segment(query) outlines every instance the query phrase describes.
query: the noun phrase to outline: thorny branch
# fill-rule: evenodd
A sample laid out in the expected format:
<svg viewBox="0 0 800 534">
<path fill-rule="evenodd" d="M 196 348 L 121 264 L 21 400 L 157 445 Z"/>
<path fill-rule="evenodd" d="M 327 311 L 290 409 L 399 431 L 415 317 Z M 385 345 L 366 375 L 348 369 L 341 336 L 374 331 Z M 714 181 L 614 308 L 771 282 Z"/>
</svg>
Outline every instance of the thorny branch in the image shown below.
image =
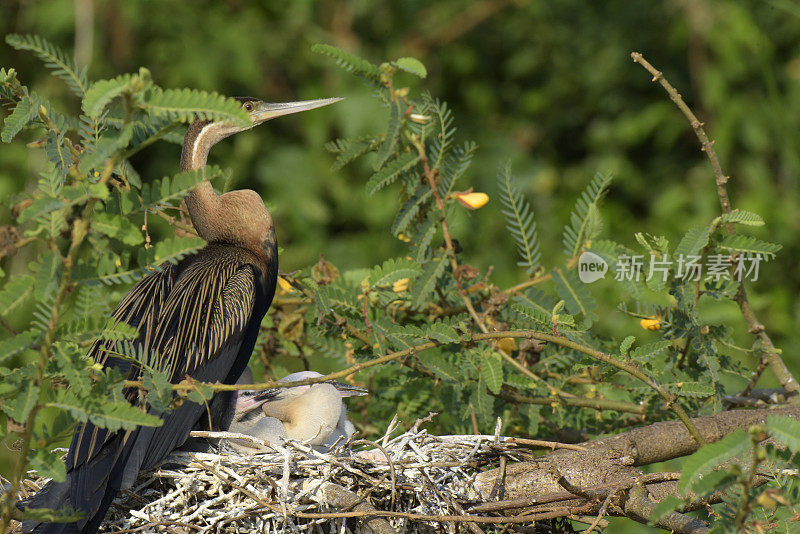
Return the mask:
<svg viewBox="0 0 800 534">
<path fill-rule="evenodd" d="M 713 147 L 713 142 L 708 137 L 700 121 L 688 106 L 674 87 L 667 81 L 662 72 L 658 70 L 637 52 L 633 52 L 631 56 L 634 62 L 638 63 L 653 75 L 653 82 L 657 81 L 666 91 L 671 99 L 685 116 L 689 122 L 700 142 L 703 150 L 710 161 L 714 173 L 718 196 L 723 214 L 731 213 L 732 209 L 727 190 L 727 184 L 730 178 L 724 174 L 718 157 Z M 761 344 L 763 362 L 765 360 L 789 395 L 791 402 L 800 402 L 800 385 L 788 369 L 782 359 L 778 350 L 767 333 L 765 327 L 758 319 L 748 299 L 743 279 L 740 283 L 735 299 L 749 328 L 749 332 L 757 337 Z M 728 234 L 735 234 L 735 228 L 733 223 L 728 222 L 725 227 Z"/>
</svg>

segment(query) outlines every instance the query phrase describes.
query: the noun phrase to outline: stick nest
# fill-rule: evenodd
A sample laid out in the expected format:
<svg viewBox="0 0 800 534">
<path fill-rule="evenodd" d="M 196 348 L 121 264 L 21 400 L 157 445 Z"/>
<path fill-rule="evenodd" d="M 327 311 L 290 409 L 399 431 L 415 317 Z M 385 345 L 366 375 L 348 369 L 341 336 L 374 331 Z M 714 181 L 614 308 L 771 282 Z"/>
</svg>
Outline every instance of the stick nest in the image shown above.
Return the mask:
<svg viewBox="0 0 800 534">
<path fill-rule="evenodd" d="M 212 533 L 216 534 L 266 532 L 373 532 L 378 533 L 455 531 L 455 525 L 473 524 L 463 509 L 491 497 L 482 495 L 475 483 L 475 476 L 484 468 L 496 464 L 500 456 L 523 461 L 531 452 L 504 441 L 498 436 L 435 436 L 420 428 L 421 420 L 408 431 L 391 439 L 397 423 L 392 422 L 381 440 L 374 442 L 363 440 L 338 444 L 328 453 L 319 452 L 304 444 L 290 441 L 281 446 L 273 446 L 247 436 L 227 433 L 193 432 L 193 437 L 245 439 L 261 446 L 261 452 L 242 454 L 230 448 L 223 439 L 212 452 L 173 452 L 158 468 L 143 475 L 134 487 L 121 493 L 112 506 L 100 532 L 145 532 Z M 44 480 L 26 481 L 27 489 L 35 491 Z"/>
</svg>

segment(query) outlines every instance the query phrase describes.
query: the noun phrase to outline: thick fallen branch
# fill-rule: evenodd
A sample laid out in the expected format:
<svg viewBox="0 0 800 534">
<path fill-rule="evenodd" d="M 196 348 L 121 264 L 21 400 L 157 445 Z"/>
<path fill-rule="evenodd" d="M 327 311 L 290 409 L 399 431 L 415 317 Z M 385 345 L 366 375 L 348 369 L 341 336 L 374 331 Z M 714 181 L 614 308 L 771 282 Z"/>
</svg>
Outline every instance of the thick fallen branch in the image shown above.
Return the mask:
<svg viewBox="0 0 800 534">
<path fill-rule="evenodd" d="M 692 454 L 699 447 L 682 422 L 661 422 L 616 435 L 579 444 L 586 450 L 557 450 L 535 460 L 506 465 L 503 470 L 496 469 L 480 473 L 476 478 L 476 486 L 483 495 L 490 495 L 493 488 L 499 484 L 504 488 L 503 500 L 480 504 L 469 509 L 474 513 L 489 513 L 512 509 L 525 509 L 527 513 L 534 512 L 542 506 L 558 502 L 566 506 L 577 506 L 588 501 L 594 503 L 593 512 L 599 514 L 605 499 L 613 492 L 618 492 L 619 496 L 612 497 L 610 504 L 618 506 L 617 515 L 623 515 L 639 521 L 647 521 L 654 505 L 668 495 L 678 495 L 674 474 L 643 474 L 637 467 Z M 714 442 L 738 429 L 746 429 L 755 424 L 764 424 L 769 415 L 783 415 L 800 419 L 800 406 L 775 409 L 745 410 L 719 413 L 711 416 L 695 418 L 691 421 L 706 442 Z M 706 524 L 679 513 L 673 513 L 664 517 L 657 526 L 678 532 L 706 532 Z M 712 495 L 687 506 L 686 511 L 698 509 L 706 504 L 719 502 L 723 495 Z"/>
</svg>

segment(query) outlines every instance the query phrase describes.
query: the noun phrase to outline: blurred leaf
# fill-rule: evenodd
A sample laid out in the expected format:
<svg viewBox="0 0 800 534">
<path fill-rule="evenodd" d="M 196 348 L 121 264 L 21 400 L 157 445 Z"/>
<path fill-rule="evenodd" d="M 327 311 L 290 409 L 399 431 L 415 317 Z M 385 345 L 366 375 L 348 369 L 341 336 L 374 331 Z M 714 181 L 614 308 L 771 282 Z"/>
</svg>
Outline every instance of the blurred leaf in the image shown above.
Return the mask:
<svg viewBox="0 0 800 534">
<path fill-rule="evenodd" d="M 18 101 L 13 111 L 4 119 L 2 130 L 0 130 L 0 138 L 3 142 L 10 143 L 17 134 L 32 121 L 37 117 L 38 110 L 33 104 L 29 97 L 25 97 Z"/>
<path fill-rule="evenodd" d="M 347 71 L 359 76 L 373 83 L 379 83 L 381 79 L 381 72 L 378 67 L 363 59 L 332 46 L 323 44 L 316 44 L 312 46 L 312 51 L 328 56 L 336 60 L 336 63 Z"/>
<path fill-rule="evenodd" d="M 585 242 L 595 238 L 599 222 L 599 213 L 596 208 L 605 194 L 611 182 L 611 175 L 604 175 L 597 173 L 576 202 L 575 207 L 570 217 L 570 223 L 565 226 L 562 239 L 565 253 L 571 258 L 577 257 Z"/>
<path fill-rule="evenodd" d="M 748 450 L 751 446 L 750 438 L 744 430 L 739 429 L 714 443 L 704 446 L 684 460 L 683 468 L 678 485 L 679 494 L 685 495 L 694 491 L 694 487 L 700 480 L 723 462 L 731 458 L 736 457 Z"/>
<path fill-rule="evenodd" d="M 0 292 L 0 315 L 5 316 L 24 302 L 28 295 L 32 293 L 35 278 L 30 275 L 18 275 L 7 281 Z"/>
<path fill-rule="evenodd" d="M 32 448 L 28 456 L 29 468 L 35 470 L 40 477 L 51 478 L 57 482 L 63 482 L 66 478 L 66 466 L 59 454 L 56 454 L 46 449 L 36 448 Z"/>
<path fill-rule="evenodd" d="M 427 77 L 427 71 L 424 65 L 419 60 L 412 57 L 403 57 L 396 60 L 394 63 L 398 68 L 415 75 L 423 79 Z"/>
<path fill-rule="evenodd" d="M 763 226 L 765 223 L 763 219 L 760 215 L 749 211 L 737 209 L 729 213 L 725 213 L 721 217 L 722 222 L 731 222 L 743 224 L 749 226 Z"/>
<path fill-rule="evenodd" d="M 708 244 L 709 227 L 702 228 L 696 227 L 692 227 L 685 233 L 674 252 L 675 256 L 681 256 L 685 257 L 698 255 L 701 250 Z"/>
<path fill-rule="evenodd" d="M 719 244 L 720 248 L 747 253 L 757 253 L 769 255 L 773 255 L 782 249 L 782 245 L 763 241 L 751 236 L 739 234 L 727 235 L 723 237 Z"/>
<path fill-rule="evenodd" d="M 428 337 L 443 344 L 456 343 L 460 341 L 460 337 L 456 331 L 452 326 L 438 322 L 430 325 L 430 329 L 428 331 Z"/>
<path fill-rule="evenodd" d="M 139 227 L 123 216 L 106 213 L 97 213 L 92 223 L 92 229 L 110 237 L 117 239 L 128 245 L 134 246 L 144 242 L 144 238 Z"/>
<path fill-rule="evenodd" d="M 16 390 L 17 392 L 13 398 L 5 399 L 2 404 L 2 409 L 10 418 L 19 423 L 25 423 L 28 417 L 38 401 L 41 388 L 32 381 L 25 381 L 20 384 Z"/>
<path fill-rule="evenodd" d="M 422 305 L 430 293 L 434 291 L 438 279 L 442 275 L 447 264 L 447 260 L 445 256 L 432 259 L 424 268 L 422 273 L 415 281 L 413 285 L 413 302 L 414 306 L 418 306 Z"/>
<path fill-rule="evenodd" d="M 484 358 L 481 364 L 481 376 L 488 389 L 495 395 L 499 394 L 502 385 L 504 381 L 503 376 L 502 363 L 502 359 L 500 355 L 494 352 L 491 352 Z"/>
<path fill-rule="evenodd" d="M 400 130 L 401 122 L 401 112 L 399 103 L 393 101 L 390 105 L 390 113 L 388 125 L 383 142 L 380 146 L 376 155 L 374 166 L 374 171 L 380 171 L 386 162 L 393 154 L 393 150 L 396 144 Z M 368 184 L 368 190 L 370 195 L 374 194 L 374 190 L 370 189 Z"/>
<path fill-rule="evenodd" d="M 421 272 L 421 268 L 416 262 L 403 258 L 385 260 L 382 265 L 374 267 L 369 276 L 369 283 L 372 288 L 392 286 L 395 282 L 405 278 L 413 279 Z"/>
<path fill-rule="evenodd" d="M 559 297 L 564 300 L 568 312 L 573 315 L 582 314 L 585 320 L 590 324 L 598 318 L 596 313 L 597 303 L 589 290 L 589 286 L 583 283 L 573 271 L 569 271 L 563 272 L 559 270 L 554 270 L 552 275 Z"/>
<path fill-rule="evenodd" d="M 800 421 L 789 417 L 776 415 L 767 417 L 766 430 L 777 442 L 788 447 L 796 455 L 800 450 Z"/>
<path fill-rule="evenodd" d="M 31 51 L 44 62 L 47 67 L 53 70 L 53 74 L 65 81 L 69 87 L 76 95 L 83 97 L 88 85 L 85 69 L 78 70 L 73 61 L 67 57 L 66 53 L 45 39 L 37 35 L 30 35 L 8 34 L 5 39 L 7 43 L 16 49 Z"/>
</svg>

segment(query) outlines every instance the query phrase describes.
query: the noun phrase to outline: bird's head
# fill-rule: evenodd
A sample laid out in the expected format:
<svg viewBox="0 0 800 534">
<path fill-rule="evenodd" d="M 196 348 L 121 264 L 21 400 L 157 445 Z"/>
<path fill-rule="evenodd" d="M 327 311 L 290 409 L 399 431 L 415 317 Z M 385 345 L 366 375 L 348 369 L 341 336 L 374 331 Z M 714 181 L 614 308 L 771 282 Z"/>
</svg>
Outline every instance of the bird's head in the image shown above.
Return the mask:
<svg viewBox="0 0 800 534">
<path fill-rule="evenodd" d="M 252 412 L 268 402 L 292 399 L 300 396 L 309 391 L 312 385 L 302 385 L 300 386 L 262 390 L 241 390 L 236 392 L 235 407 L 236 414 L 246 414 Z M 336 389 L 341 397 L 360 396 L 369 394 L 367 389 L 333 380 L 329 380 L 321 383 L 331 385 Z M 288 382 L 299 381 L 324 376 L 316 371 L 303 371 L 288 375 L 280 379 L 279 382 Z M 248 368 L 237 383 L 245 384 L 253 381 L 252 371 Z"/>
<path fill-rule="evenodd" d="M 368 390 L 364 388 L 344 383 L 334 380 L 329 380 L 321 383 L 333 385 L 342 397 L 357 396 L 368 395 Z M 289 382 L 305 380 L 325 376 L 315 371 L 302 371 L 294 373 L 280 379 L 279 382 Z M 282 389 L 288 390 L 285 395 L 292 395 L 294 396 L 301 395 L 310 389 L 313 385 L 305 385 Z"/>
<path fill-rule="evenodd" d="M 223 121 L 213 121 L 198 119 L 191 124 L 184 139 L 184 143 L 181 164 L 183 170 L 196 169 L 205 166 L 210 148 L 220 141 L 232 135 L 252 128 L 274 118 L 322 107 L 342 100 L 342 98 L 331 98 L 279 103 L 270 103 L 251 97 L 235 97 L 249 117 L 249 123 L 235 123 Z"/>
<path fill-rule="evenodd" d="M 268 103 L 252 97 L 235 97 L 235 99 L 241 103 L 243 110 L 250 116 L 251 125 L 242 126 L 233 133 L 251 128 L 276 117 L 297 113 L 329 105 L 341 101 L 341 97 L 279 103 Z"/>
<path fill-rule="evenodd" d="M 253 251 L 269 253 L 274 245 L 274 232 L 270 215 L 259 194 L 251 190 L 231 191 L 217 197 L 209 183 L 205 181 L 187 197 L 187 203 L 192 221 L 200 236 L 210 242 L 219 241 L 243 246 Z M 268 103 L 252 97 L 236 97 L 249 117 L 249 123 L 243 124 L 221 121 L 196 120 L 190 126 L 185 137 L 181 159 L 181 169 L 186 171 L 205 167 L 209 151 L 219 141 L 234 134 L 254 127 L 274 118 L 322 107 L 343 100 L 334 98 L 278 103 Z"/>
</svg>

